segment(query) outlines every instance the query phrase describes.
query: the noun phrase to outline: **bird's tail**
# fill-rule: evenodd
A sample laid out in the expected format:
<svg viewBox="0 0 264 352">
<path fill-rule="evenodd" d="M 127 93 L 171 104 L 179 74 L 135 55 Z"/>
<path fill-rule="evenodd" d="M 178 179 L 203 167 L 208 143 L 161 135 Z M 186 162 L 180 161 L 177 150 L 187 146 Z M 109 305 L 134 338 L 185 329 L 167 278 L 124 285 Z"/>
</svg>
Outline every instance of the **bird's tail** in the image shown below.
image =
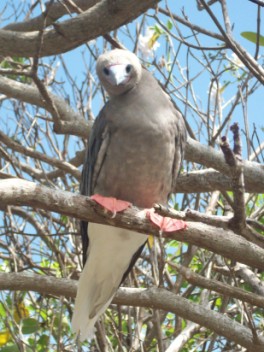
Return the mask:
<svg viewBox="0 0 264 352">
<path fill-rule="evenodd" d="M 81 341 L 92 338 L 95 331 L 94 326 L 96 322 L 110 304 L 133 257 L 138 248 L 142 246 L 146 240 L 146 236 L 141 234 L 130 231 L 109 226 L 89 223 L 89 245 L 87 259 L 85 266 L 79 280 L 78 288 L 74 312 L 72 322 L 72 328 L 75 333 L 80 333 L 80 337 Z"/>
<path fill-rule="evenodd" d="M 107 300 L 105 298 L 105 302 L 97 312 L 96 307 L 96 297 L 98 297 L 99 290 L 104 289 L 96 286 L 95 282 L 94 284 L 92 275 L 96 274 L 92 273 L 89 267 L 89 262 L 87 261 L 79 280 L 77 294 L 73 316 L 72 321 L 72 328 L 73 332 L 80 334 L 80 340 L 83 341 L 86 339 L 92 339 L 95 333 L 95 329 L 94 325 L 99 318 L 104 312 L 110 304 L 112 300 L 114 294 Z"/>
</svg>

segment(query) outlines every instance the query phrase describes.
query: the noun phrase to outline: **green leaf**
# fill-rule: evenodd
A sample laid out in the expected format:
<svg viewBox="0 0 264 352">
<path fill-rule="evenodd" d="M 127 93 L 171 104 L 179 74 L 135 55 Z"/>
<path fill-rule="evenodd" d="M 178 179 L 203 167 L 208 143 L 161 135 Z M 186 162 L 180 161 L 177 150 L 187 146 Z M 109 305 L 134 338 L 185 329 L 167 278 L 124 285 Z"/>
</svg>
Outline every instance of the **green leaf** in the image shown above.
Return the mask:
<svg viewBox="0 0 264 352">
<path fill-rule="evenodd" d="M 44 334 L 39 338 L 38 343 L 38 345 L 43 346 L 41 347 L 45 347 L 48 346 L 50 338 L 48 335 Z"/>
<path fill-rule="evenodd" d="M 174 320 L 175 318 L 175 314 L 173 313 L 168 313 L 166 317 L 168 320 Z"/>
<path fill-rule="evenodd" d="M 215 302 L 215 304 L 219 309 L 222 305 L 222 301 L 221 297 L 218 297 Z"/>
<path fill-rule="evenodd" d="M 3 319 L 4 318 L 7 316 L 5 307 L 4 307 L 2 303 L 0 301 L 0 315 Z"/>
<path fill-rule="evenodd" d="M 39 313 L 41 317 L 44 321 L 48 321 L 46 320 L 48 319 L 47 312 L 42 309 L 42 311 L 41 309 Z"/>
<path fill-rule="evenodd" d="M 164 32 L 160 26 L 156 24 L 154 26 L 150 27 L 155 33 L 157 36 L 158 39 L 163 33 L 164 35 Z"/>
<path fill-rule="evenodd" d="M 13 345 L 6 346 L 0 349 L 0 352 L 19 352 L 19 350 L 17 346 L 13 344 Z"/>
<path fill-rule="evenodd" d="M 22 333 L 25 334 L 30 334 L 35 332 L 40 329 L 38 328 L 40 327 L 39 323 L 36 319 L 30 318 L 28 318 L 23 320 L 22 329 Z"/>
<path fill-rule="evenodd" d="M 241 36 L 246 39 L 256 44 L 257 42 L 257 33 L 253 32 L 241 32 Z M 264 36 L 260 35 L 259 38 L 259 44 L 260 46 L 264 46 Z"/>
<path fill-rule="evenodd" d="M 171 31 L 173 27 L 173 25 L 171 21 L 169 19 L 167 22 L 167 27 L 169 31 Z"/>
<path fill-rule="evenodd" d="M 65 215 L 61 215 L 61 217 L 60 217 L 62 222 L 65 224 L 67 224 L 69 220 L 69 217 Z"/>
</svg>

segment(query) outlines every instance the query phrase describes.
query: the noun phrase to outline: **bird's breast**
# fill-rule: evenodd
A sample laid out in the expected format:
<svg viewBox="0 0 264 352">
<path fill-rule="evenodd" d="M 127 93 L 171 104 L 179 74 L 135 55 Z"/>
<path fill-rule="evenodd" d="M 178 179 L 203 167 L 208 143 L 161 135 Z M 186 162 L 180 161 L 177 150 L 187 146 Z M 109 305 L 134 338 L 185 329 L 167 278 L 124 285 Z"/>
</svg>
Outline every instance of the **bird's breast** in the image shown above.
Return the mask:
<svg viewBox="0 0 264 352">
<path fill-rule="evenodd" d="M 150 207 L 156 202 L 160 202 L 165 203 L 171 190 L 172 178 L 172 172 L 175 150 L 175 144 L 174 137 L 169 128 L 162 130 L 150 124 L 147 126 L 137 125 L 137 128 L 115 129 L 111 135 L 103 165 L 98 176 L 95 192 L 107 196 L 113 196 L 119 199 L 127 200 L 140 207 Z"/>
</svg>

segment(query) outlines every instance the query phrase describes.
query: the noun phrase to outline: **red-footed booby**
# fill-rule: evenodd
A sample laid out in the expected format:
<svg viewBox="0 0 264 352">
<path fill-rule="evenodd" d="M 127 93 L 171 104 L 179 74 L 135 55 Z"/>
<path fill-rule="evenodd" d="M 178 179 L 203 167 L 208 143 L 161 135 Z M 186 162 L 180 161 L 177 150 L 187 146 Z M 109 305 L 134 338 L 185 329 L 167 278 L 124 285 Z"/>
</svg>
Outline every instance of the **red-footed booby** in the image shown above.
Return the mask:
<svg viewBox="0 0 264 352">
<path fill-rule="evenodd" d="M 186 131 L 184 122 L 180 113 L 176 110 L 169 97 L 162 89 L 156 80 L 147 70 L 143 69 L 138 58 L 131 52 L 120 49 L 116 49 L 101 55 L 98 59 L 96 68 L 99 79 L 110 97 L 95 121 L 90 137 L 82 174 L 81 193 L 87 196 L 98 194 L 104 197 L 111 197 L 130 202 L 134 205 L 143 208 L 150 208 L 155 203 L 161 203 L 166 204 L 170 193 L 175 187 L 175 182 L 182 162 L 186 138 Z M 84 268 L 79 281 L 74 313 L 72 321 L 73 331 L 80 334 L 80 340 L 92 338 L 94 333 L 94 325 L 100 316 L 110 304 L 117 290 L 128 274 L 141 252 L 147 239 L 145 235 L 132 231 L 99 224 L 81 221 L 81 230 L 83 248 Z"/>
</svg>

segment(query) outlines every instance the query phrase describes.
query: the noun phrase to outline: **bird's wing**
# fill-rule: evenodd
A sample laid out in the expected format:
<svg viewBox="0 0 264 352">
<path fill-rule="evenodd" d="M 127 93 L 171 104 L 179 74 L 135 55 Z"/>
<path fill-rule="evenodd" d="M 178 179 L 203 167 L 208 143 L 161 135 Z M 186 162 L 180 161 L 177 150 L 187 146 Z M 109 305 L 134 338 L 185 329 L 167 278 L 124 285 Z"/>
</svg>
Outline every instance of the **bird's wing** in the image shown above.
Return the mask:
<svg viewBox="0 0 264 352">
<path fill-rule="evenodd" d="M 96 184 L 96 180 L 102 166 L 107 148 L 109 143 L 110 137 L 109 129 L 107 123 L 105 116 L 105 109 L 103 109 L 95 120 L 92 131 L 89 138 L 88 148 L 87 148 L 85 157 L 83 167 L 82 177 L 80 187 L 80 191 L 82 195 L 89 196 L 93 194 Z M 81 221 L 80 226 L 81 235 L 82 239 L 83 255 L 83 266 L 85 265 L 87 258 L 87 254 L 89 245 L 88 228 L 88 221 Z M 133 256 L 129 265 L 121 280 L 120 285 L 124 282 L 130 271 L 139 257 L 145 245 L 145 243 L 141 246 L 140 246 Z"/>
<path fill-rule="evenodd" d="M 178 110 L 175 109 L 175 113 L 178 115 L 177 124 L 177 132 L 175 138 L 175 150 L 173 166 L 172 175 L 172 186 L 171 188 L 172 192 L 175 192 L 175 186 L 177 182 L 177 178 L 179 174 L 180 170 L 184 157 L 184 152 L 186 144 L 187 138 L 187 134 L 184 120 L 181 114 Z"/>
<path fill-rule="evenodd" d="M 105 117 L 104 109 L 102 109 L 95 121 L 90 135 L 83 166 L 82 177 L 80 185 L 80 193 L 83 195 L 88 196 L 92 195 L 96 182 L 96 180 L 103 162 L 108 145 L 109 141 L 109 134 L 108 130 L 107 121 Z M 87 252 L 89 244 L 89 239 L 87 234 L 88 222 L 86 221 L 81 221 L 80 226 L 81 235 L 82 239 L 83 255 L 83 265 L 84 267 L 87 257 Z"/>
<path fill-rule="evenodd" d="M 140 256 L 148 240 L 146 236 L 146 241 L 142 244 L 134 254 L 131 260 L 127 269 L 124 274 L 120 283 L 120 286 L 123 283 L 132 269 L 134 265 Z"/>
</svg>

